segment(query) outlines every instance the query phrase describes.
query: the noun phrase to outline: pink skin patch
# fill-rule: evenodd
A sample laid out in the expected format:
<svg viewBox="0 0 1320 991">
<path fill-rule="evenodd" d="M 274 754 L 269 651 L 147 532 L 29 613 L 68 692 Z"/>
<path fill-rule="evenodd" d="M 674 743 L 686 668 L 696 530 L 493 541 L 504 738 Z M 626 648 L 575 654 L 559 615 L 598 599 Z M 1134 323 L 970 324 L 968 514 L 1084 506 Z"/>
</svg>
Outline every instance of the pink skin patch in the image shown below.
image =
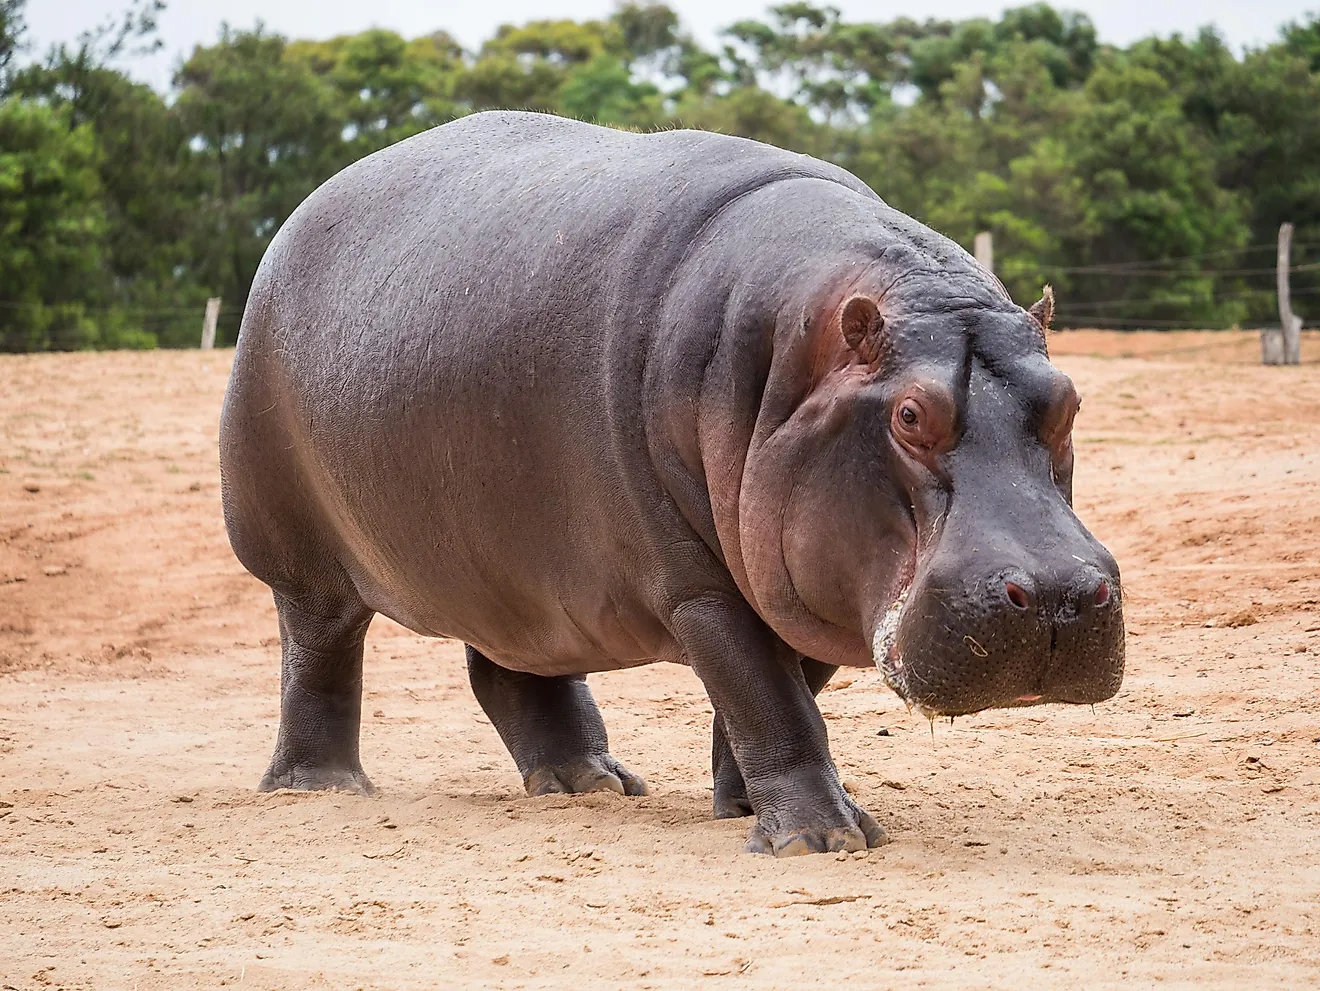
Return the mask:
<svg viewBox="0 0 1320 991">
<path fill-rule="evenodd" d="M 1033 702 L 1038 700 L 1042 697 L 1039 695 L 1025 695 L 1017 697 L 1016 701 L 1023 702 Z"/>
</svg>

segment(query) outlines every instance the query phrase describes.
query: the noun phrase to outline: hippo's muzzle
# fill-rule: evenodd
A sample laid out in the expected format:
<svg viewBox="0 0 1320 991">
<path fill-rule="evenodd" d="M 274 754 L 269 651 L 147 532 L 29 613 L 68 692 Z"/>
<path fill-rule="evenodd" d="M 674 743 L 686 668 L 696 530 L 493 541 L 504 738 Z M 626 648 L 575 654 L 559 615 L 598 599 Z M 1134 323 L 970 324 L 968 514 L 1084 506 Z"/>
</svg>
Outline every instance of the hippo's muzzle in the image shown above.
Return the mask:
<svg viewBox="0 0 1320 991">
<path fill-rule="evenodd" d="M 968 580 L 944 567 L 920 576 L 880 620 L 873 639 L 873 657 L 887 684 L 908 703 L 927 715 L 963 715 L 986 709 L 1050 703 L 1096 703 L 1117 693 L 1124 671 L 1124 631 L 1121 587 L 1116 566 L 1106 554 L 1090 562 L 1070 555 L 1072 568 L 1035 571 L 1011 565 Z"/>
</svg>

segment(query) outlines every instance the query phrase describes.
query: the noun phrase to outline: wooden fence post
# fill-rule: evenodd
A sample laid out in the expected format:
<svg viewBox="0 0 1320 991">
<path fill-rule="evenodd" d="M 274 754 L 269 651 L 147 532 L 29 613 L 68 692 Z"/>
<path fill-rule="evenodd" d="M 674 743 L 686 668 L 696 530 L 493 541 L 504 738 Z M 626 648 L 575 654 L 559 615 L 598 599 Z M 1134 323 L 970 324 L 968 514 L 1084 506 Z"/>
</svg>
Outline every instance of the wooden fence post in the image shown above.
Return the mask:
<svg viewBox="0 0 1320 991">
<path fill-rule="evenodd" d="M 214 349 L 217 321 L 221 302 L 220 298 L 213 297 L 207 299 L 200 347 L 204 350 Z"/>
<path fill-rule="evenodd" d="M 1300 334 L 1302 319 L 1291 310 L 1289 275 L 1291 266 L 1291 246 L 1293 227 L 1292 223 L 1283 223 L 1279 229 L 1277 250 L 1276 281 L 1280 319 L 1280 327 L 1277 331 L 1272 328 L 1262 331 L 1262 360 L 1264 364 L 1300 364 Z"/>
<path fill-rule="evenodd" d="M 983 231 L 975 234 L 974 247 L 974 255 L 977 261 L 990 272 L 994 272 L 993 257 L 993 242 L 991 232 Z"/>
</svg>

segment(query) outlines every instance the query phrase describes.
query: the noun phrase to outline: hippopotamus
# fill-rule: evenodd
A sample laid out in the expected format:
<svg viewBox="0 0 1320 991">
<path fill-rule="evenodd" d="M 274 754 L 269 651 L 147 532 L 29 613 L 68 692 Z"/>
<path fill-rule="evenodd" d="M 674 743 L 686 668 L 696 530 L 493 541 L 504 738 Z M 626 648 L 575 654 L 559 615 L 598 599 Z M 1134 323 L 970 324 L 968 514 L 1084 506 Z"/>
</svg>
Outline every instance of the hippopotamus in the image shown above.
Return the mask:
<svg viewBox="0 0 1320 991">
<path fill-rule="evenodd" d="M 815 697 L 838 667 L 878 666 L 887 685 L 925 716 L 959 716 L 993 707 L 1100 702 L 1119 690 L 1125 656 L 1119 567 L 1071 509 L 1077 390 L 1046 354 L 1052 294 L 1025 309 L 958 245 L 896 210 L 843 168 L 740 137 L 681 130 L 637 134 L 535 113 L 487 111 L 423 132 L 354 163 L 311 193 L 273 238 L 250 289 L 222 414 L 220 448 L 226 528 L 238 560 L 273 591 L 282 648 L 279 736 L 260 788 L 374 790 L 358 759 L 364 635 L 377 612 L 422 635 L 462 640 L 471 686 L 532 795 L 604 790 L 645 796 L 648 786 L 612 754 L 586 675 L 661 661 L 691 666 L 713 704 L 714 816 L 755 816 L 745 849 L 775 855 L 872 848 L 888 837 L 841 784 Z"/>
</svg>

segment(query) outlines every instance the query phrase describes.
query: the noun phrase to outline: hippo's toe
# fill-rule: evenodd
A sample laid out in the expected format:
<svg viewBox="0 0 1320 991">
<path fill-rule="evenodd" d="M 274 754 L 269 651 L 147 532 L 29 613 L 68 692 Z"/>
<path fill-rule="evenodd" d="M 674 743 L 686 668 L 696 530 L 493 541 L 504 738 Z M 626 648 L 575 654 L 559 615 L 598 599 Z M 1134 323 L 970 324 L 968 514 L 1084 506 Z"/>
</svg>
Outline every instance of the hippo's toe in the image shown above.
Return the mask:
<svg viewBox="0 0 1320 991">
<path fill-rule="evenodd" d="M 751 831 L 745 846 L 745 852 L 783 857 L 815 853 L 864 850 L 884 845 L 890 841 L 887 833 L 871 815 L 855 805 L 851 809 L 855 823 L 828 825 L 803 825 L 773 828 L 761 816 Z"/>
<path fill-rule="evenodd" d="M 369 797 L 376 795 L 375 787 L 360 769 L 288 764 L 276 761 L 269 768 L 258 786 L 258 791 L 267 792 L 283 789 L 312 791 L 319 790 L 329 790 L 342 791 Z"/>
<path fill-rule="evenodd" d="M 644 781 L 611 756 L 607 754 L 580 759 L 570 763 L 536 768 L 524 778 L 527 794 L 534 797 L 539 795 L 609 791 L 630 796 L 643 796 L 648 794 L 648 787 Z"/>
</svg>

